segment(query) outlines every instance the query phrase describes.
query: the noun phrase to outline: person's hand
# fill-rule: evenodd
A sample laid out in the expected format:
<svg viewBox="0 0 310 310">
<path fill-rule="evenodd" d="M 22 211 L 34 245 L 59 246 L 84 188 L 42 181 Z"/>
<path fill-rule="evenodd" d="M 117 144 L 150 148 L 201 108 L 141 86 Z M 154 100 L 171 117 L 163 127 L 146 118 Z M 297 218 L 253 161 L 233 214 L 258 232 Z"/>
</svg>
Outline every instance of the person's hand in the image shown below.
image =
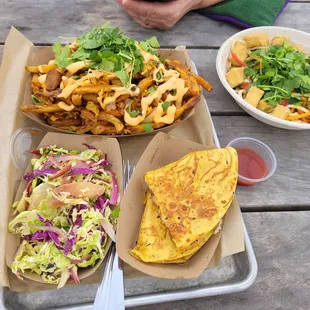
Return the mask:
<svg viewBox="0 0 310 310">
<path fill-rule="evenodd" d="M 221 1 L 219 0 L 176 0 L 168 2 L 150 2 L 135 0 L 116 0 L 118 4 L 124 8 L 135 20 L 139 24 L 146 28 L 152 28 L 167 29 L 171 28 L 188 12 L 192 10 L 197 9 L 208 6 Z"/>
</svg>

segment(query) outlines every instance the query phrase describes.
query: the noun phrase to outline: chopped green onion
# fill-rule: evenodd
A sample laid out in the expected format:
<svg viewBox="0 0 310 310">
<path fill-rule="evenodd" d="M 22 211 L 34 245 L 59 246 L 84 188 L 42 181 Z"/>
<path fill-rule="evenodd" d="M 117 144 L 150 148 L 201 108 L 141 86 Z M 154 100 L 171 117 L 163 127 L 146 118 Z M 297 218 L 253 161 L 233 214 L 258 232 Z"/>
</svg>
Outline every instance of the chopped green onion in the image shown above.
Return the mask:
<svg viewBox="0 0 310 310">
<path fill-rule="evenodd" d="M 40 105 L 44 104 L 44 101 L 34 95 L 31 95 L 32 101 L 34 105 Z"/>
<path fill-rule="evenodd" d="M 152 125 L 148 123 L 149 124 L 142 124 L 143 127 L 145 132 L 151 132 L 153 130 Z"/>
<path fill-rule="evenodd" d="M 177 92 L 177 89 L 173 89 L 170 91 L 171 95 L 176 96 Z"/>
<path fill-rule="evenodd" d="M 149 94 L 151 94 L 151 95 L 155 93 L 156 90 L 155 89 L 153 86 L 150 86 L 148 89 Z"/>
<path fill-rule="evenodd" d="M 161 80 L 162 79 L 162 75 L 160 71 L 159 70 L 156 74 L 156 78 L 157 80 Z"/>
<path fill-rule="evenodd" d="M 129 117 L 135 118 L 139 113 L 139 111 L 133 110 L 131 111 L 130 111 L 129 115 L 131 116 Z"/>
<path fill-rule="evenodd" d="M 162 108 L 165 110 L 169 109 L 168 108 L 171 104 L 171 102 L 167 101 L 166 101 L 162 104 Z"/>
</svg>

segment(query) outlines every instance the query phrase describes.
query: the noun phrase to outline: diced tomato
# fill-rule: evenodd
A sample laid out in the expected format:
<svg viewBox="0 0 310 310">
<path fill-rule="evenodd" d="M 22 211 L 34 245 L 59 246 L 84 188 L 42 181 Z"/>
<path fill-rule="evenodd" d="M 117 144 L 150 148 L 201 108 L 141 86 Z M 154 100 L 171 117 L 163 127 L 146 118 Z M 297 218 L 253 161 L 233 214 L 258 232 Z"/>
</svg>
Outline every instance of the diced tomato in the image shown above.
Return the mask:
<svg viewBox="0 0 310 310">
<path fill-rule="evenodd" d="M 245 67 L 246 65 L 246 63 L 239 59 L 237 55 L 235 55 L 237 54 L 232 52 L 231 55 L 232 57 L 240 66 Z"/>
<path fill-rule="evenodd" d="M 31 153 L 36 155 L 40 155 L 40 150 L 38 149 L 36 150 L 32 150 Z"/>
<path fill-rule="evenodd" d="M 287 98 L 283 98 L 282 100 L 282 104 L 283 106 L 287 106 L 288 104 L 289 103 Z"/>
<path fill-rule="evenodd" d="M 245 90 L 247 89 L 247 88 L 250 84 L 248 82 L 244 82 L 241 84 L 241 88 Z"/>
<path fill-rule="evenodd" d="M 69 163 L 57 172 L 53 174 L 48 178 L 51 180 L 57 178 L 63 175 L 69 171 L 72 167 L 73 166 Z"/>
</svg>

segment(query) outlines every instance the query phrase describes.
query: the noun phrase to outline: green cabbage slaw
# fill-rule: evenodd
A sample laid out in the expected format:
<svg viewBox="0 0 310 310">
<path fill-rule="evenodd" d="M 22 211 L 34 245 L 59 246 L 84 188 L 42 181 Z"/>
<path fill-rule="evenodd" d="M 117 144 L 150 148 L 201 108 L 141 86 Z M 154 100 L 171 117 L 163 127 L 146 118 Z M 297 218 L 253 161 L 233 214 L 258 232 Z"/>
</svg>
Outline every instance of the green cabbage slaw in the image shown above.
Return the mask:
<svg viewBox="0 0 310 310">
<path fill-rule="evenodd" d="M 106 244 L 109 238 L 115 241 L 115 233 L 113 227 L 117 220 L 119 210 L 117 206 L 120 198 L 116 179 L 114 173 L 110 170 L 111 165 L 103 151 L 88 144 L 86 150 L 82 152 L 66 150 L 55 145 L 48 145 L 32 152 L 38 156 L 30 161 L 34 170 L 23 177 L 29 182 L 20 201 L 16 201 L 13 205 L 16 216 L 9 224 L 9 232 L 20 235 L 21 243 L 13 261 L 11 268 L 18 278 L 23 279 L 23 273 L 28 272 L 39 275 L 45 283 L 57 284 L 58 288 L 63 287 L 70 278 L 76 283 L 80 282 L 79 271 L 93 267 L 99 262 L 103 260 L 107 252 Z"/>
</svg>

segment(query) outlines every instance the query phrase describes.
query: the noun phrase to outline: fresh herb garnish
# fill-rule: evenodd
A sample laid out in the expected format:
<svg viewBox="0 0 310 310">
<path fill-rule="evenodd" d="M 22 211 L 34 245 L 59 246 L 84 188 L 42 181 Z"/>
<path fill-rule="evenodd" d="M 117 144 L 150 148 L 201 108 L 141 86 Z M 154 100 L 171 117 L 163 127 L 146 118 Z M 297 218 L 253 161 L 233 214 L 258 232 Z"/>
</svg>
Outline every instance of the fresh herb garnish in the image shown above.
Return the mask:
<svg viewBox="0 0 310 310">
<path fill-rule="evenodd" d="M 80 46 L 71 56 L 69 46 L 63 46 L 57 41 L 53 46 L 53 51 L 55 55 L 56 64 L 61 67 L 65 67 L 72 62 L 85 61 L 90 69 L 98 69 L 110 72 L 114 72 L 122 82 L 124 86 L 129 87 L 132 83 L 132 76 L 144 69 L 144 59 L 139 49 L 140 47 L 149 53 L 156 54 L 155 48 L 160 47 L 155 36 L 145 41 L 138 42 L 122 34 L 118 28 L 109 27 L 109 23 L 106 23 L 105 25 L 95 28 L 86 34 L 77 38 L 76 42 Z"/>
<path fill-rule="evenodd" d="M 65 67 L 69 65 L 69 64 L 73 62 L 72 59 L 69 58 L 70 54 L 70 50 L 69 46 L 65 46 L 63 47 L 60 42 L 55 42 L 52 47 L 53 53 L 54 53 L 55 59 L 57 66 L 61 67 Z"/>
<path fill-rule="evenodd" d="M 303 94 L 308 93 L 310 89 L 310 60 L 308 55 L 296 50 L 292 43 L 286 41 L 281 45 L 274 45 L 270 46 L 265 49 L 254 50 L 246 61 L 247 65 L 244 71 L 245 76 L 253 81 L 252 85 L 257 87 L 265 91 L 263 100 L 268 102 L 272 107 L 282 103 L 284 99 L 288 99 L 289 104 L 293 104 L 297 105 L 301 103 L 300 97 Z M 295 93 L 299 95 L 299 98 L 296 97 Z M 295 100 L 290 99 L 295 98 Z"/>
<path fill-rule="evenodd" d="M 143 127 L 145 132 L 149 132 L 153 131 L 152 125 L 148 123 L 146 124 L 142 124 Z"/>
<path fill-rule="evenodd" d="M 149 39 L 145 41 L 140 41 L 139 44 L 143 49 L 147 51 L 148 50 L 152 49 L 153 48 L 159 48 L 160 46 L 158 41 L 156 37 L 155 38 L 154 36 Z"/>
<path fill-rule="evenodd" d="M 163 110 L 167 110 L 168 108 L 171 104 L 171 102 L 167 101 L 165 101 L 162 105 Z"/>
</svg>

